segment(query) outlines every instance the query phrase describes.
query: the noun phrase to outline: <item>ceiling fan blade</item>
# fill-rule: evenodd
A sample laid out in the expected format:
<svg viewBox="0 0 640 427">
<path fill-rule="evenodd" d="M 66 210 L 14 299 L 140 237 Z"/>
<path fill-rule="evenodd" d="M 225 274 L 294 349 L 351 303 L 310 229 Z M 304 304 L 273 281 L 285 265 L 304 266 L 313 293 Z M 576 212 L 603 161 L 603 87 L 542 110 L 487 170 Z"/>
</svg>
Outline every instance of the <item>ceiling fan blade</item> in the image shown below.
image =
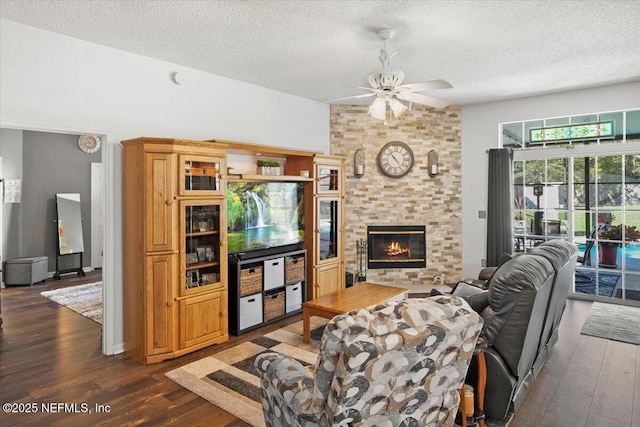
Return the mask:
<svg viewBox="0 0 640 427">
<path fill-rule="evenodd" d="M 402 93 L 398 93 L 396 96 L 400 99 L 412 102 L 419 104 L 430 106 L 437 108 L 443 108 L 447 107 L 450 103 L 450 101 L 442 99 L 424 95 L 413 93 L 407 92 Z"/>
<path fill-rule="evenodd" d="M 442 80 L 433 80 L 424 82 L 408 84 L 401 85 L 396 87 L 396 89 L 401 90 L 408 90 L 412 92 L 419 92 L 439 89 L 443 89 L 452 88 L 452 85 L 446 81 Z"/>
<path fill-rule="evenodd" d="M 345 97 L 322 102 L 320 103 L 330 103 L 344 100 L 351 99 L 355 99 L 362 98 L 371 97 L 376 95 L 375 91 L 374 93 L 370 93 L 359 95 Z"/>
</svg>

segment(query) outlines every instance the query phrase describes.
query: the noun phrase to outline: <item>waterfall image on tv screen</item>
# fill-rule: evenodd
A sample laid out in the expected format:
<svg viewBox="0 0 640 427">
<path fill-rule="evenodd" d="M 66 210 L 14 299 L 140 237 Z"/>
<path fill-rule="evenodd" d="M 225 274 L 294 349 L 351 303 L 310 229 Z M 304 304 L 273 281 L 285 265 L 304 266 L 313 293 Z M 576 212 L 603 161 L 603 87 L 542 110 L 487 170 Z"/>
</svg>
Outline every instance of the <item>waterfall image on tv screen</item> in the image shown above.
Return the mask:
<svg viewBox="0 0 640 427">
<path fill-rule="evenodd" d="M 234 253 L 299 243 L 304 240 L 303 183 L 271 182 L 229 182 L 227 190 L 228 253 Z"/>
</svg>

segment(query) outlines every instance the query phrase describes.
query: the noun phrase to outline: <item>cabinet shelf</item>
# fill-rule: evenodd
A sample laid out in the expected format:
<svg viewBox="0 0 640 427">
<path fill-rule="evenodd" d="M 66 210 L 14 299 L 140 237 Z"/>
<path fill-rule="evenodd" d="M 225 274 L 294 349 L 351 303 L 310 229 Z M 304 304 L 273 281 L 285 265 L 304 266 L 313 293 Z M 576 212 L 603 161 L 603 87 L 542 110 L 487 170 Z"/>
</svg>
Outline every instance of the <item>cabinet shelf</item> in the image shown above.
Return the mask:
<svg viewBox="0 0 640 427">
<path fill-rule="evenodd" d="M 187 271 L 200 269 L 208 267 L 217 266 L 221 264 L 218 262 L 207 262 L 203 263 L 196 263 L 184 266 Z"/>
<path fill-rule="evenodd" d="M 210 235 L 219 234 L 219 231 L 198 231 L 200 232 L 195 232 L 185 233 L 185 236 L 189 237 L 193 237 Z"/>
<path fill-rule="evenodd" d="M 215 288 L 223 288 L 223 283 L 218 281 L 216 282 L 207 283 L 195 285 L 186 288 L 187 292 L 186 296 L 176 298 L 176 301 L 188 299 L 195 293 L 202 292 Z"/>
<path fill-rule="evenodd" d="M 298 249 L 279 252 L 244 260 L 239 259 L 233 255 L 229 257 L 229 322 L 230 332 L 236 335 L 240 335 L 248 331 L 296 314 L 302 311 L 301 303 L 305 301 L 306 293 L 306 271 L 307 253 L 305 249 Z"/>
<path fill-rule="evenodd" d="M 194 176 L 196 177 L 209 176 L 214 176 L 218 173 L 218 169 L 214 167 L 208 167 L 210 168 L 204 167 L 191 167 L 185 170 L 185 175 L 186 177 L 190 177 Z"/>
<path fill-rule="evenodd" d="M 229 174 L 227 177 L 228 181 L 272 181 L 295 182 L 309 182 L 314 181 L 314 179 L 300 176 L 296 175 L 270 175 L 248 174 Z"/>
</svg>

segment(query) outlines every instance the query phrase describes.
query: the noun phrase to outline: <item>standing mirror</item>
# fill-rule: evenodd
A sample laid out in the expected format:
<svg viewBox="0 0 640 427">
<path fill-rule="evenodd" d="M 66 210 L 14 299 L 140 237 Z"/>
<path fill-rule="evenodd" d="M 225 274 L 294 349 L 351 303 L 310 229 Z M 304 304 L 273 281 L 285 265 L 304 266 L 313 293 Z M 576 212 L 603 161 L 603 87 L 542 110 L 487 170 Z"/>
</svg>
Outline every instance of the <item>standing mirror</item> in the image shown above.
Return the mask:
<svg viewBox="0 0 640 427">
<path fill-rule="evenodd" d="M 56 260 L 56 272 L 53 277 L 58 280 L 61 273 L 75 272 L 79 275 L 85 276 L 82 267 L 82 255 L 84 251 L 84 243 L 82 227 L 82 221 L 80 197 L 80 193 L 57 193 L 56 197 L 58 248 Z M 64 270 L 60 270 L 59 265 L 59 260 L 61 256 L 75 255 L 79 255 L 79 267 Z"/>
</svg>

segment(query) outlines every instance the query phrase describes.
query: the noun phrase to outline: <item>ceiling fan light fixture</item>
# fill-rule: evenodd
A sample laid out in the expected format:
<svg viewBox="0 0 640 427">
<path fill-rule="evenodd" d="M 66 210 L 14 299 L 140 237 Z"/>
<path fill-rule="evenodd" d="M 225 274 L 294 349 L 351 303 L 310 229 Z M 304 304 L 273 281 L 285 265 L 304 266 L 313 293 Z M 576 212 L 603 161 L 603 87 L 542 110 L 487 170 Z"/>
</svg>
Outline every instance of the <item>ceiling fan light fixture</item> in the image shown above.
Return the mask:
<svg viewBox="0 0 640 427">
<path fill-rule="evenodd" d="M 376 89 L 391 88 L 399 85 L 403 83 L 404 78 L 404 74 L 402 71 L 398 70 L 383 69 L 377 73 L 370 74 L 368 77 L 368 81 L 371 86 Z"/>
<path fill-rule="evenodd" d="M 369 114 L 374 118 L 381 120 L 386 120 L 386 103 L 385 99 L 381 98 L 377 98 L 369 107 Z"/>
<path fill-rule="evenodd" d="M 386 108 L 387 102 L 396 118 L 411 108 L 412 103 L 438 108 L 444 108 L 449 105 L 448 101 L 428 95 L 418 93 L 442 89 L 452 88 L 451 84 L 443 80 L 433 80 L 417 83 L 403 84 L 405 74 L 400 70 L 391 68 L 390 62 L 397 52 L 388 52 L 387 47 L 387 41 L 392 39 L 395 33 L 393 29 L 380 29 L 377 33 L 384 44 L 378 57 L 383 68 L 377 72 L 370 74 L 367 79 L 370 87 L 357 87 L 370 92 L 336 99 L 325 102 L 327 103 L 378 96 L 369 108 L 369 115 L 386 122 Z M 405 105 L 400 101 L 407 101 L 409 105 Z"/>
<path fill-rule="evenodd" d="M 392 97 L 389 101 L 389 105 L 393 113 L 396 118 L 403 114 L 403 113 L 407 111 L 408 107 L 396 99 Z"/>
</svg>

